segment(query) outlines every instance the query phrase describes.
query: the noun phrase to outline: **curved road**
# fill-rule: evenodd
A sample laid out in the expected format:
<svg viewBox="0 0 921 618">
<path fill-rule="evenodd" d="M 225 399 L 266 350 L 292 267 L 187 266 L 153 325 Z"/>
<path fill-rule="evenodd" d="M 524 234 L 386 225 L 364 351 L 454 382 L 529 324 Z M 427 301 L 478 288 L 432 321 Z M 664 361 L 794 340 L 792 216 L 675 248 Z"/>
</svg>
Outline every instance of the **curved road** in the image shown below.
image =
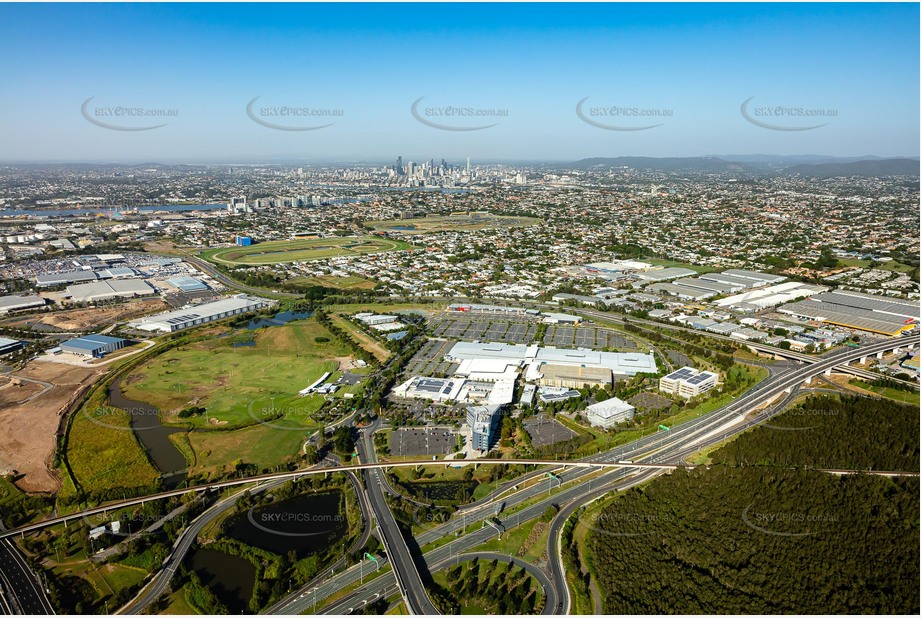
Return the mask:
<svg viewBox="0 0 921 618">
<path fill-rule="evenodd" d="M 119 614 L 135 615 L 141 613 L 165 591 L 177 569 L 202 530 L 224 512 L 233 507 L 240 496 L 239 492 L 220 500 L 197 517 L 181 534 L 174 544 L 171 552 L 164 562 L 162 567 L 136 597 L 117 612 Z M 353 472 L 346 472 L 354 486 L 365 525 L 361 536 L 349 550 L 354 552 L 366 544 L 371 532 L 368 506 L 365 500 L 361 486 Z M 283 484 L 288 479 L 278 479 L 250 489 L 251 494 L 271 490 Z M 346 557 L 344 556 L 332 565 L 333 570 L 344 564 Z"/>
<path fill-rule="evenodd" d="M 810 365 L 796 366 L 778 372 L 720 410 L 675 426 L 670 431 L 651 435 L 630 444 L 587 459 L 592 461 L 617 460 L 622 457 L 635 458 L 640 452 L 649 457 L 658 453 L 657 461 L 686 450 L 688 454 L 722 440 L 727 436 L 747 429 L 769 418 L 770 414 L 759 414 L 753 420 L 746 417 L 753 409 L 785 392 L 791 394 L 809 377 L 862 354 L 902 343 L 886 341 L 869 346 L 859 351 L 843 350 Z M 554 503 L 561 504 L 590 495 L 598 488 L 599 493 L 609 491 L 628 474 L 623 468 L 602 475 L 588 483 L 563 489 L 555 496 L 551 496 L 516 513 L 507 515 L 501 524 L 506 527 L 512 527 L 542 514 L 546 507 Z M 426 563 L 444 558 L 444 553 L 472 548 L 488 539 L 495 532 L 481 528 L 425 554 Z M 417 541 L 423 546 L 462 529 L 461 521 L 453 519 L 446 524 L 419 534 Z M 345 573 L 323 584 L 315 594 L 319 601 L 358 580 Z M 520 490 L 506 500 L 508 506 L 519 504 L 542 493 L 545 486 L 539 483 L 531 487 Z M 569 462 L 570 469 L 558 475 L 566 484 L 588 473 L 587 469 L 574 468 L 577 462 Z M 299 613 L 307 609 L 307 604 L 298 604 L 296 599 L 285 606 L 285 613 Z M 480 521 L 492 513 L 482 509 L 479 513 L 466 517 L 464 523 Z M 654 473 L 640 471 L 638 479 L 646 479 Z M 359 590 L 370 596 L 374 592 L 366 585 Z M 379 577 L 379 584 L 386 584 L 389 573 Z M 910 343 L 918 338 L 912 338 L 903 343 Z M 567 462 L 554 462 L 565 467 Z"/>
<path fill-rule="evenodd" d="M 515 566 L 521 566 L 538 581 L 544 591 L 545 597 L 544 605 L 541 615 L 554 615 L 559 604 L 557 598 L 557 592 L 547 574 L 535 565 L 527 561 L 504 554 L 493 552 L 467 552 L 453 555 L 431 564 L 431 571 L 435 572 L 448 568 L 454 564 L 476 558 L 482 560 L 497 560 L 510 563 Z M 357 590 L 323 609 L 322 614 L 343 615 L 350 614 L 381 598 L 388 598 L 398 592 L 396 585 L 385 586 L 380 582 L 368 583 L 368 588 L 380 590 L 368 596 Z"/>
<path fill-rule="evenodd" d="M 758 405 L 775 397 L 785 391 L 789 392 L 800 385 L 808 377 L 816 375 L 837 365 L 870 353 L 918 343 L 918 336 L 914 337 L 895 339 L 865 346 L 859 349 L 842 350 L 823 358 L 813 359 L 813 363 L 782 371 L 756 386 L 745 394 L 720 410 L 674 427 L 672 431 L 659 434 L 653 434 L 624 447 L 587 459 L 599 461 L 613 457 L 631 456 L 637 448 L 654 447 L 662 449 L 674 440 L 685 435 L 690 429 L 695 431 L 691 436 L 699 443 L 710 435 L 712 440 L 723 439 L 718 430 L 720 424 L 729 422 L 736 427 L 752 424 L 762 421 L 767 416 L 762 416 L 748 423 L 742 422 L 746 413 Z M 458 521 L 454 520 L 438 528 L 420 534 L 418 540 L 420 545 L 424 545 L 460 529 L 462 524 Z M 425 557 L 426 561 L 439 558 L 439 551 L 450 546 L 463 545 L 465 549 L 476 545 L 467 545 L 468 541 L 475 541 L 484 535 L 474 532 L 458 539 L 450 544 L 429 552 Z M 535 496 L 533 487 L 517 492 L 505 502 L 510 505 L 518 503 Z M 341 577 L 337 577 L 323 584 L 328 592 L 323 596 L 328 596 L 340 588 Z M 587 469 L 578 469 L 568 474 L 564 473 L 558 476 L 567 477 L 565 482 L 587 473 Z M 281 475 L 268 475 L 267 480 L 281 480 L 294 477 L 299 473 L 285 473 Z M 602 479 L 621 478 L 625 475 L 624 469 L 602 475 Z M 585 492 L 581 486 L 567 490 L 563 490 L 560 497 L 573 489 L 577 490 L 576 494 L 566 499 L 573 499 Z M 474 521 L 483 519 L 491 514 L 482 509 L 479 513 L 472 515 Z M 259 478 L 251 478 L 229 482 L 239 484 L 257 482 Z M 60 518 L 54 518 L 40 524 L 26 527 L 24 529 L 49 525 Z M 535 507 L 530 507 L 516 516 L 520 519 L 525 516 L 525 511 L 531 511 Z M 553 461 L 554 466 L 567 466 L 566 462 Z M 114 509 L 118 505 L 109 505 L 96 510 Z M 83 516 L 95 510 L 91 509 L 76 516 Z M 532 512 L 531 516 L 538 516 L 541 512 Z M 579 462 L 569 462 L 571 467 Z M 426 536 L 435 537 L 425 541 Z M 594 479 L 589 486 L 590 491 L 594 482 Z M 471 517 L 464 517 L 466 523 Z M 286 604 L 284 609 L 287 610 L 290 604 Z M 155 499 L 148 497 L 140 500 Z M 491 532 L 487 532 L 486 537 L 490 536 Z M 500 459 L 496 463 L 503 463 Z M 126 501 L 136 503 L 140 501 Z"/>
</svg>

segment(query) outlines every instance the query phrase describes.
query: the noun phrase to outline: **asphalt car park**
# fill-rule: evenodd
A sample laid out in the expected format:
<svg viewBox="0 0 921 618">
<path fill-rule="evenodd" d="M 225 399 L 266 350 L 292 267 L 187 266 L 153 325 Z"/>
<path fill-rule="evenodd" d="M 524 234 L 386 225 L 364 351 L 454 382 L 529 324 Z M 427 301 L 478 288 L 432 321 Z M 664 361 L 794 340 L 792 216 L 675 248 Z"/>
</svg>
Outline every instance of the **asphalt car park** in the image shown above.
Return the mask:
<svg viewBox="0 0 921 618">
<path fill-rule="evenodd" d="M 663 396 L 653 393 L 644 392 L 636 395 L 632 398 L 628 400 L 629 404 L 634 406 L 639 411 L 656 411 L 670 408 L 672 404 L 671 400 Z"/>
<path fill-rule="evenodd" d="M 470 326 L 464 334 L 464 339 L 472 339 L 479 340 L 483 339 L 485 334 L 488 329 L 489 325 L 486 323 L 477 322 L 470 325 Z"/>
<path fill-rule="evenodd" d="M 576 330 L 574 342 L 577 347 L 591 348 L 595 348 L 596 331 L 592 328 L 583 328 Z"/>
<path fill-rule="evenodd" d="M 423 428 L 402 428 L 393 430 L 390 435 L 390 454 L 396 456 L 430 456 L 447 454 L 455 451 L 457 440 L 454 433 L 444 428 Z"/>
<path fill-rule="evenodd" d="M 485 338 L 491 341 L 501 340 L 510 326 L 508 322 L 494 322 L 489 327 L 485 334 Z"/>
<path fill-rule="evenodd" d="M 572 346 L 575 332 L 575 328 L 570 326 L 557 326 L 553 334 L 553 345 L 558 346 Z"/>
<path fill-rule="evenodd" d="M 531 438 L 531 443 L 536 447 L 542 447 L 569 440 L 577 435 L 575 432 L 567 428 L 557 421 L 549 418 L 541 414 L 524 420 L 524 426 L 526 430 Z"/>
<path fill-rule="evenodd" d="M 681 367 L 688 366 L 693 366 L 692 360 L 686 355 L 680 352 L 672 350 L 666 350 L 665 352 L 670 361 L 676 365 Z"/>
</svg>

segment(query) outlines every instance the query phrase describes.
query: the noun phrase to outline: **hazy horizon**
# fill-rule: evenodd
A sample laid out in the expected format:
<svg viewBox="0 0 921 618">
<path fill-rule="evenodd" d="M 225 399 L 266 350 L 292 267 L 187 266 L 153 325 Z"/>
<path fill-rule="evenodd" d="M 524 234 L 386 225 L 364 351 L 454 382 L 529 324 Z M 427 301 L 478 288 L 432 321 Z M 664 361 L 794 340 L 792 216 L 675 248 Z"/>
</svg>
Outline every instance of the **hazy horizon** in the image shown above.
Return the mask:
<svg viewBox="0 0 921 618">
<path fill-rule="evenodd" d="M 253 166 L 264 165 L 345 166 L 350 165 L 369 166 L 392 165 L 397 155 L 389 158 L 321 159 L 299 159 L 294 156 L 268 156 L 250 160 L 232 159 L 171 160 L 167 158 L 146 159 L 92 160 L 0 160 L 0 165 L 12 166 L 21 165 L 112 165 L 135 166 L 143 165 L 196 166 L 218 165 L 225 166 Z M 697 159 L 702 158 L 715 158 L 735 162 L 737 157 L 764 157 L 793 162 L 809 162 L 827 159 L 831 162 L 846 162 L 866 160 L 883 160 L 902 159 L 921 160 L 920 155 L 898 155 L 884 156 L 872 154 L 849 156 L 839 156 L 816 154 L 776 155 L 760 153 L 745 154 L 715 154 L 676 156 L 665 155 L 653 156 L 627 154 L 586 156 L 575 159 L 471 159 L 471 165 L 503 165 L 566 166 L 586 159 L 601 158 Z M 463 163 L 467 157 L 441 157 L 436 155 L 415 157 L 402 155 L 403 160 L 420 163 L 432 159 L 440 160 L 444 158 L 450 163 Z"/>
</svg>

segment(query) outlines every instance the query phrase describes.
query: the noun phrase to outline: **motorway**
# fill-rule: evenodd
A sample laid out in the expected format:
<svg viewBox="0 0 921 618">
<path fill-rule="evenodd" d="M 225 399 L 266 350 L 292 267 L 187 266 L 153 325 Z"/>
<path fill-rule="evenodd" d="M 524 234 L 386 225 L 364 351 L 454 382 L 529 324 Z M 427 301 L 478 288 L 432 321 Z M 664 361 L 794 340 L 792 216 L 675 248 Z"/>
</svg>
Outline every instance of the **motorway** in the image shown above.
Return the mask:
<svg viewBox="0 0 921 618">
<path fill-rule="evenodd" d="M 234 506 L 240 496 L 238 492 L 221 500 L 206 510 L 194 520 L 190 524 L 175 541 L 170 554 L 159 571 L 138 594 L 138 595 L 116 613 L 121 614 L 134 615 L 142 613 L 148 606 L 163 594 L 178 567 L 182 562 L 202 530 L 219 516 Z M 358 479 L 353 472 L 348 471 L 347 475 L 353 484 L 365 524 L 362 533 L 350 549 L 350 551 L 356 551 L 364 546 L 370 537 L 371 531 L 368 506 Z M 283 484 L 288 479 L 277 479 L 255 486 L 249 490 L 251 495 L 276 488 Z M 345 563 L 347 557 L 343 556 L 330 567 L 333 572 Z"/>
<path fill-rule="evenodd" d="M 648 327 L 655 327 L 688 332 L 733 344 L 745 346 L 757 351 L 775 356 L 807 363 L 813 363 L 827 357 L 801 353 L 751 341 L 744 341 L 727 336 L 689 328 L 677 325 L 624 316 L 588 309 L 574 309 L 574 313 L 600 320 L 604 320 L 626 324 L 641 324 Z M 879 379 L 881 375 L 860 367 L 849 366 L 840 368 L 840 370 L 862 378 L 871 379 Z M 904 345 L 892 347 L 906 348 L 913 340 L 917 346 L 917 335 L 909 337 L 905 336 L 888 339 L 880 342 L 902 341 Z M 860 348 L 850 348 L 854 350 L 867 350 L 873 345 L 881 342 L 863 343 Z M 905 382 L 917 390 L 920 386 L 913 382 Z M 857 360 L 874 352 L 859 355 L 851 360 Z"/>
<path fill-rule="evenodd" d="M 203 529 L 223 513 L 234 506 L 241 494 L 235 494 L 225 498 L 214 504 L 197 517 L 182 533 L 176 540 L 170 553 L 157 573 L 137 595 L 116 613 L 121 614 L 139 614 L 162 595 L 179 566 Z M 346 473 L 353 484 L 364 523 L 362 534 L 348 551 L 353 552 L 365 546 L 371 535 L 370 511 L 361 486 L 354 472 L 350 471 Z M 286 479 L 277 479 L 250 489 L 250 495 L 265 491 L 269 491 L 283 484 Z M 347 557 L 343 556 L 330 567 L 333 572 L 345 563 Z"/>
<path fill-rule="evenodd" d="M 383 484 L 387 482 L 383 470 L 376 468 L 363 471 L 367 495 L 370 502 L 387 555 L 393 569 L 400 592 L 410 613 L 414 614 L 433 615 L 441 613 L 428 597 L 419 569 L 387 502 Z M 357 447 L 362 462 L 376 463 L 376 454 L 372 441 L 372 430 L 361 431 Z"/>
<path fill-rule="evenodd" d="M 233 507 L 240 496 L 235 494 L 220 500 L 206 510 L 189 524 L 175 541 L 170 554 L 164 561 L 161 568 L 133 599 L 115 613 L 117 614 L 136 615 L 141 613 L 165 592 L 173 576 L 188 552 L 197 539 L 198 534 L 209 524 L 227 510 Z M 267 490 L 280 485 L 284 482 L 279 480 L 255 487 L 251 490 L 252 494 Z"/>
<path fill-rule="evenodd" d="M 618 461 L 627 456 L 633 461 L 655 457 L 653 463 L 668 460 L 678 463 L 688 454 L 717 443 L 768 419 L 771 414 L 760 414 L 753 418 L 747 418 L 749 413 L 784 393 L 791 395 L 806 379 L 865 354 L 918 342 L 918 337 L 875 343 L 861 348 L 842 350 L 809 365 L 795 366 L 784 369 L 717 411 L 675 426 L 669 431 L 650 435 L 632 443 L 583 460 L 587 462 Z M 535 499 L 546 489 L 548 496 L 498 520 L 504 529 L 540 516 L 549 504 L 569 505 L 553 522 L 558 534 L 547 543 L 554 543 L 564 522 L 566 511 L 572 512 L 584 503 L 613 489 L 629 474 L 628 468 L 622 467 L 581 484 L 574 484 L 552 496 L 552 478 L 546 485 L 539 483 L 516 492 L 504 500 L 507 509 Z M 417 542 L 422 547 L 460 531 L 466 534 L 425 554 L 423 558 L 427 564 L 437 564 L 447 556 L 469 550 L 489 539 L 496 532 L 491 528 L 482 528 L 466 533 L 468 523 L 478 523 L 494 515 L 488 504 L 480 509 L 417 535 Z M 359 581 L 358 573 L 350 570 L 340 574 L 317 587 L 309 598 L 303 595 L 293 595 L 278 607 L 280 612 L 288 614 L 301 613 L 307 610 L 311 602 L 318 603 Z M 342 613 L 350 607 L 355 607 L 394 583 L 393 573 L 384 573 L 372 583 L 361 586 L 328 609 L 329 613 Z M 567 469 L 558 475 L 565 485 L 589 473 L 591 469 L 577 467 L 579 462 L 555 462 Z M 639 471 L 631 482 L 643 482 L 657 473 L 657 469 Z M 562 568 L 554 558 L 550 570 L 557 569 L 555 585 L 563 585 Z M 563 607 L 557 614 L 569 607 L 564 586 L 560 589 Z M 784 406 L 775 406 L 774 413 L 780 412 Z"/>
<path fill-rule="evenodd" d="M 1 539 L 0 544 L 0 614 L 50 615 L 55 613 L 53 608 L 37 578 L 18 549 L 10 539 Z"/>
<path fill-rule="evenodd" d="M 514 566 L 521 566 L 538 581 L 545 593 L 544 607 L 541 615 L 553 615 L 558 605 L 557 590 L 548 576 L 541 568 L 529 562 L 504 554 L 493 552 L 480 552 L 476 551 L 454 554 L 440 561 L 430 564 L 431 572 L 436 572 L 461 562 L 477 559 L 482 561 L 497 560 L 510 563 Z M 368 584 L 369 589 L 379 590 L 368 595 L 363 595 L 357 591 L 340 600 L 326 608 L 321 613 L 325 615 L 340 615 L 349 614 L 381 598 L 389 598 L 399 591 L 393 583 L 388 586 L 380 579 Z"/>
<path fill-rule="evenodd" d="M 752 421 L 743 420 L 747 413 L 784 392 L 791 392 L 808 379 L 840 365 L 877 352 L 918 344 L 918 336 L 897 338 L 846 349 L 821 357 L 812 356 L 801 359 L 809 364 L 782 370 L 720 410 L 674 427 L 668 432 L 650 435 L 631 444 L 584 460 L 624 466 L 612 472 L 606 472 L 586 485 L 575 484 L 500 521 L 501 526 L 509 525 L 513 516 L 517 525 L 540 515 L 550 502 L 571 506 L 585 502 L 599 491 L 609 491 L 628 474 L 627 468 L 640 469 L 636 476 L 645 480 L 657 472 L 636 466 L 616 464 L 620 457 L 629 456 L 634 461 L 658 450 L 657 462 L 666 456 L 674 457 L 680 447 L 693 446 L 692 450 L 713 444 L 768 418 L 765 414 Z M 410 582 L 401 582 L 400 587 L 412 612 L 437 613 L 424 591 L 418 569 L 387 506 L 381 490 L 368 491 L 371 506 L 380 521 L 388 514 L 390 522 L 379 527 L 388 555 L 394 556 L 400 578 L 409 578 Z M 15 600 L 4 596 L 2 606 L 14 610 L 15 605 L 25 606 L 29 603 L 25 579 L 18 585 L 12 581 L 17 570 L 23 569 L 37 594 L 33 602 L 36 613 L 48 613 L 51 608 L 22 558 L 12 546 L 6 545 L 0 556 L 7 555 L 7 560 L 0 563 L 0 571 L 14 592 Z M 416 541 L 422 546 L 459 531 L 469 522 L 482 522 L 493 515 L 487 502 L 479 508 L 464 512 L 460 518 L 419 534 Z M 480 528 L 425 554 L 422 559 L 428 565 L 436 565 L 447 556 L 469 550 L 489 538 L 495 532 L 490 528 Z M 314 587 L 313 602 L 321 601 L 358 580 L 359 570 L 352 567 Z M 188 549 L 203 524 L 192 534 L 183 534 L 155 581 L 165 580 L 160 591 L 168 582 L 171 571 Z M 185 488 L 178 493 L 252 483 L 260 480 L 281 481 L 316 471 L 304 471 L 252 477 L 199 488 Z M 588 473 L 590 469 L 578 467 L 580 462 L 554 462 L 534 460 L 534 464 L 549 464 L 565 467 L 559 476 L 566 485 Z M 300 613 L 307 608 L 303 589 L 276 606 L 279 613 Z M 543 490 L 543 485 L 539 483 L 512 494 L 504 502 L 509 507 L 534 499 Z M 362 469 L 369 489 L 382 487 L 377 483 L 382 480 L 379 465 L 349 466 L 353 470 Z M 64 521 L 64 517 L 52 519 L 1 534 L 4 537 Z M 71 519 L 118 508 L 118 503 L 70 515 Z M 392 572 L 381 575 L 374 584 L 398 583 Z M 127 501 L 121 506 L 164 497 L 171 491 L 160 495 Z M 402 462 L 388 465 L 415 465 L 421 462 Z M 368 591 L 361 587 L 347 598 Z M 611 319 L 608 314 L 600 314 L 598 318 Z M 373 455 L 373 446 L 363 446 Z M 151 593 L 149 585 L 143 594 Z M 548 494 L 553 490 L 548 482 Z"/>
</svg>

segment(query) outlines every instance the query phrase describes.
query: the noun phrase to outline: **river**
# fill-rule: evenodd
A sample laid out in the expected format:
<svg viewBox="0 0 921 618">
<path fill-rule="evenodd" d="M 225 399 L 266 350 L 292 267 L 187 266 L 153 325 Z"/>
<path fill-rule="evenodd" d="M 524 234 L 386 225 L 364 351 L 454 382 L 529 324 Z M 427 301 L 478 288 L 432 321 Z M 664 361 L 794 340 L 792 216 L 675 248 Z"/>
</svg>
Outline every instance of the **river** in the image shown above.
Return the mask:
<svg viewBox="0 0 921 618">
<path fill-rule="evenodd" d="M 46 209 L 24 210 L 0 210 L 0 217 L 9 216 L 25 216 L 46 217 L 91 215 L 114 212 L 133 212 L 136 207 L 122 206 L 104 208 L 93 207 L 74 209 Z M 226 208 L 227 204 L 174 204 L 170 205 L 143 206 L 137 207 L 138 213 L 175 212 L 218 210 Z"/>
<path fill-rule="evenodd" d="M 186 430 L 163 426 L 160 421 L 159 409 L 149 404 L 132 400 L 125 397 L 121 390 L 121 376 L 112 383 L 109 389 L 110 405 L 126 410 L 131 415 L 131 426 L 136 436 L 153 464 L 161 474 L 162 482 L 167 489 L 177 488 L 186 479 L 187 465 L 185 457 L 168 437 L 172 434 Z"/>
</svg>

